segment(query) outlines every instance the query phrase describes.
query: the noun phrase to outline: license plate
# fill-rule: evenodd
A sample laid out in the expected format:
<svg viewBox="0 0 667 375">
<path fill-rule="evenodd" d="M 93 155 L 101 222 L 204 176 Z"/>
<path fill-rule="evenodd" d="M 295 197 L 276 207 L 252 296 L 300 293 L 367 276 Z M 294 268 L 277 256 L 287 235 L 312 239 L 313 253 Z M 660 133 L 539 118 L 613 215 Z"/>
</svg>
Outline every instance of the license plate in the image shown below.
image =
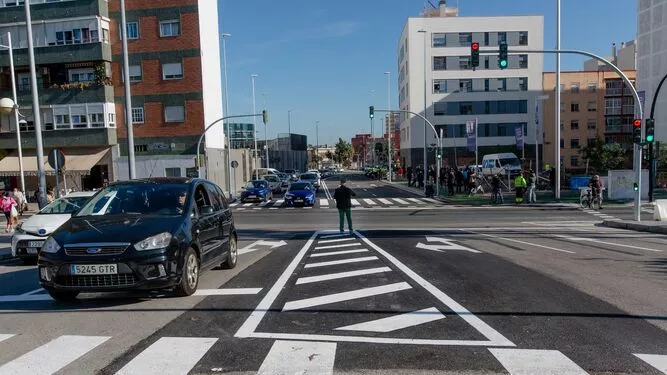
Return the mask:
<svg viewBox="0 0 667 375">
<path fill-rule="evenodd" d="M 296 200 L 295 198 L 295 202 L 303 202 L 303 199 L 297 198 Z"/>
<path fill-rule="evenodd" d="M 31 248 L 40 248 L 43 246 L 44 242 L 45 241 L 29 241 L 28 243 L 28 247 Z"/>
<path fill-rule="evenodd" d="M 70 265 L 71 274 L 76 275 L 110 275 L 118 273 L 117 264 L 96 264 L 94 265 Z"/>
<path fill-rule="evenodd" d="M 256 198 L 256 195 L 248 195 L 247 198 Z"/>
<path fill-rule="evenodd" d="M 31 247 L 27 248 L 27 253 L 30 255 L 37 255 L 39 250 L 38 248 L 34 248 Z"/>
</svg>

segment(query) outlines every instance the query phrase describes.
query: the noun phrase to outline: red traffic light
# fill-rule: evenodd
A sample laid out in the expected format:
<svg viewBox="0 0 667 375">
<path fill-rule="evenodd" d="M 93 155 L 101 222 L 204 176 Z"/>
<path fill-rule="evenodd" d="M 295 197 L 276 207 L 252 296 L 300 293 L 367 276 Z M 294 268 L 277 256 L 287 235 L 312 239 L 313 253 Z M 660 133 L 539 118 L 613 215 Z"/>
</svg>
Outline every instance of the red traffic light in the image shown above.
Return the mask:
<svg viewBox="0 0 667 375">
<path fill-rule="evenodd" d="M 633 127 L 638 128 L 640 128 L 642 124 L 642 123 L 641 119 L 635 119 L 633 122 Z"/>
<path fill-rule="evenodd" d="M 479 44 L 478 42 L 474 42 L 471 44 L 471 48 L 474 52 L 475 51 L 479 50 Z"/>
</svg>

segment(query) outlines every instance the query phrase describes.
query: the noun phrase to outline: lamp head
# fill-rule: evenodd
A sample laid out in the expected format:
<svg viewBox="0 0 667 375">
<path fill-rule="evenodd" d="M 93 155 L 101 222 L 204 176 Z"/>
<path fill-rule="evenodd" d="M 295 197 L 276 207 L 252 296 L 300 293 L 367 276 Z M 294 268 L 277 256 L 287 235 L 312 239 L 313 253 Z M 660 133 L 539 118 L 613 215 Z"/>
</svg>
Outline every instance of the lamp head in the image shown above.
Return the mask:
<svg viewBox="0 0 667 375">
<path fill-rule="evenodd" d="M 15 102 L 12 99 L 8 98 L 1 98 L 0 101 L 0 113 L 7 114 L 12 113 L 14 110 L 16 106 Z"/>
</svg>

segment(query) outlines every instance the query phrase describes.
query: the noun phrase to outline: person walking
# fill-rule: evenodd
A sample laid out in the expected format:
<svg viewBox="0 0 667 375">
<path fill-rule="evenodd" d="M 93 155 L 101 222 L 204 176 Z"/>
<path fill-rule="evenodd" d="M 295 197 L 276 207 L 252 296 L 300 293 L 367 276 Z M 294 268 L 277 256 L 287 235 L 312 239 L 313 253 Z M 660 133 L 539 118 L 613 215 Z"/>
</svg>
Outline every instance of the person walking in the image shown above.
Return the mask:
<svg viewBox="0 0 667 375">
<path fill-rule="evenodd" d="M 27 208 L 27 204 L 25 196 L 19 189 L 15 187 L 13 190 L 13 194 L 12 194 L 15 201 L 17 202 L 18 206 L 18 210 L 19 216 L 22 216 L 23 212 L 28 209 Z"/>
<path fill-rule="evenodd" d="M 406 174 L 408 182 L 408 185 L 410 188 L 413 184 L 413 168 L 411 167 L 407 167 L 407 171 Z"/>
<path fill-rule="evenodd" d="M 347 218 L 348 228 L 350 232 L 353 232 L 353 227 L 351 215 L 351 209 L 352 205 L 351 198 L 357 194 L 345 185 L 346 181 L 343 177 L 340 181 L 340 186 L 335 190 L 334 194 L 334 198 L 336 202 L 336 206 L 338 210 L 339 216 L 339 228 L 341 233 L 344 232 L 344 226 L 345 218 Z"/>
<path fill-rule="evenodd" d="M 515 178 L 515 189 L 516 193 L 515 204 L 519 204 L 523 203 L 524 199 L 525 189 L 526 191 L 527 184 L 526 180 L 523 175 L 523 171 L 521 171 L 519 175 Z"/>
<path fill-rule="evenodd" d="M 455 175 L 454 170 L 450 168 L 448 171 L 447 176 L 447 187 L 449 195 L 450 196 L 454 196 L 454 192 L 455 180 L 456 179 Z"/>
<path fill-rule="evenodd" d="M 5 191 L 0 205 L 5 216 L 6 220 L 6 225 L 5 232 L 10 234 L 13 230 L 14 222 L 18 216 L 18 212 L 16 207 L 18 206 L 17 202 L 10 196 L 9 192 Z"/>
<path fill-rule="evenodd" d="M 536 203 L 536 189 L 537 177 L 534 171 L 531 169 L 529 172 L 527 180 L 528 190 L 529 199 L 529 203 Z"/>
</svg>

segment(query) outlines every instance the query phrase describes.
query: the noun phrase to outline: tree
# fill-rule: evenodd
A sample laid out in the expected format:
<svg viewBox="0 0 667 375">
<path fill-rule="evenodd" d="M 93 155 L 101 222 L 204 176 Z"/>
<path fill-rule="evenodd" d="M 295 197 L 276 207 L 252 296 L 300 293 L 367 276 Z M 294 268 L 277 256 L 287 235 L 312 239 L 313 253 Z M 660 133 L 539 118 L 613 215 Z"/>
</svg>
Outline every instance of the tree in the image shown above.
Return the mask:
<svg viewBox="0 0 667 375">
<path fill-rule="evenodd" d="M 626 160 L 626 152 L 619 143 L 605 143 L 598 137 L 593 143 L 585 147 L 581 151 L 584 159 L 588 160 L 590 166 L 594 172 L 599 173 L 607 172 L 608 170 L 621 168 Z"/>
<path fill-rule="evenodd" d="M 324 157 L 330 160 L 334 160 L 335 159 L 333 154 L 329 149 L 328 151 L 326 151 L 324 156 L 326 156 Z"/>
<path fill-rule="evenodd" d="M 336 163 L 343 164 L 344 167 L 349 168 L 352 162 L 352 158 L 354 153 L 354 149 L 350 143 L 345 141 L 340 137 L 335 146 L 334 158 L 333 158 Z"/>
</svg>

